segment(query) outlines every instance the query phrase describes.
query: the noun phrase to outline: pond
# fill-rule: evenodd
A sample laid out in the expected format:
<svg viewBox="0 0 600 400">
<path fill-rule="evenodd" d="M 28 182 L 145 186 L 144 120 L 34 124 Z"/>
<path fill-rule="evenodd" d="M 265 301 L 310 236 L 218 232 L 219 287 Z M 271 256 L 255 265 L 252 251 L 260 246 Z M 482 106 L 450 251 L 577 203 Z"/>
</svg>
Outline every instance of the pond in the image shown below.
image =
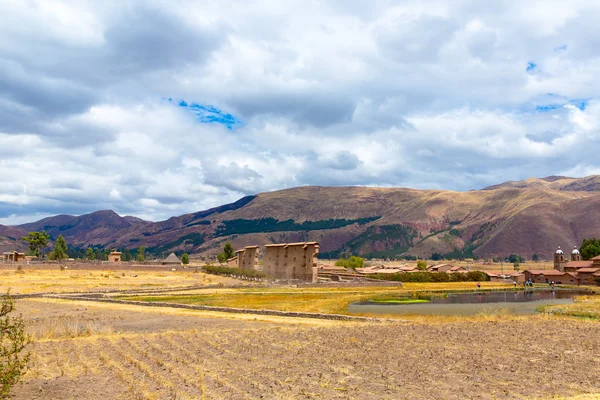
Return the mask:
<svg viewBox="0 0 600 400">
<path fill-rule="evenodd" d="M 525 291 L 477 292 L 469 293 L 449 294 L 445 297 L 432 297 L 430 301 L 403 304 L 399 303 L 374 301 L 350 304 L 347 310 L 351 313 L 422 315 L 461 315 L 465 316 L 474 315 L 484 312 L 491 313 L 506 310 L 513 314 L 533 314 L 540 305 L 561 304 L 573 303 L 573 297 L 594 294 L 588 291 L 580 290 L 530 290 Z"/>
</svg>

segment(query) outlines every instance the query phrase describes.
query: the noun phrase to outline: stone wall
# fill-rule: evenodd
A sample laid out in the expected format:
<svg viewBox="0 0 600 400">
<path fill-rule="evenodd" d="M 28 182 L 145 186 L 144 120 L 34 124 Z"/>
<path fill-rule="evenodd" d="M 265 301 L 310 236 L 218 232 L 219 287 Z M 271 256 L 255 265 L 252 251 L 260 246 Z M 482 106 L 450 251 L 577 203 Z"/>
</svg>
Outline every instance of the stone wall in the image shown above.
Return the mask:
<svg viewBox="0 0 600 400">
<path fill-rule="evenodd" d="M 265 245 L 265 251 L 263 272 L 274 279 L 287 279 L 298 280 L 306 282 L 312 282 L 316 281 L 317 275 L 317 259 L 319 251 L 319 244 L 316 242 L 303 242 L 301 243 L 294 243 L 270 245 Z"/>
</svg>

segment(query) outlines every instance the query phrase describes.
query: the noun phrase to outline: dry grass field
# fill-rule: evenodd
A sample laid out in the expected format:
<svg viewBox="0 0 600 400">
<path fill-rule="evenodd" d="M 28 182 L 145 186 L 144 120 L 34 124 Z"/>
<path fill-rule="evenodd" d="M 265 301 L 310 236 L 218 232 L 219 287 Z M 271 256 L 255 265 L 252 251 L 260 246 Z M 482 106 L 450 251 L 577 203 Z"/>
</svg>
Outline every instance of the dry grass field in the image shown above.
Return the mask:
<svg viewBox="0 0 600 400">
<path fill-rule="evenodd" d="M 33 339 L 31 368 L 13 392 L 13 399 L 380 399 L 497 399 L 562 398 L 591 399 L 600 393 L 600 323 L 594 320 L 548 314 L 520 317 L 502 314 L 447 318 L 425 318 L 406 321 L 351 322 L 241 314 L 46 298 L 17 300 L 18 312 L 22 313 Z M 387 287 L 365 288 L 284 288 L 204 289 L 196 294 L 205 293 L 217 304 L 239 305 L 245 300 L 257 306 L 262 295 L 265 299 L 261 306 L 272 308 L 277 301 L 287 302 L 287 307 L 307 309 L 314 302 L 318 310 L 333 310 L 353 296 L 386 296 L 412 290 L 472 289 L 472 283 L 452 284 L 406 284 L 401 290 Z M 189 279 L 204 280 L 219 277 L 175 275 L 165 284 L 166 277 L 130 271 L 142 278 L 137 285 L 185 286 Z M 72 278 L 73 286 L 59 279 L 63 291 L 96 290 L 96 283 L 82 277 Z M 30 270 L 28 279 L 12 281 L 14 292 L 38 291 L 34 272 Z M 293 301 L 310 295 L 314 297 L 295 306 Z M 91 278 L 107 272 L 97 270 Z M 131 288 L 128 283 L 119 288 Z"/>
<path fill-rule="evenodd" d="M 121 290 L 128 290 L 158 288 L 173 288 L 191 286 L 203 286 L 219 284 L 229 285 L 241 282 L 229 278 L 195 272 L 195 270 L 165 271 L 117 271 L 108 269 L 104 270 L 58 270 L 34 270 L 25 268 L 21 270 L 0 270 L 0 293 L 5 293 L 9 288 L 13 294 L 41 293 L 54 292 L 58 293 Z"/>
</svg>

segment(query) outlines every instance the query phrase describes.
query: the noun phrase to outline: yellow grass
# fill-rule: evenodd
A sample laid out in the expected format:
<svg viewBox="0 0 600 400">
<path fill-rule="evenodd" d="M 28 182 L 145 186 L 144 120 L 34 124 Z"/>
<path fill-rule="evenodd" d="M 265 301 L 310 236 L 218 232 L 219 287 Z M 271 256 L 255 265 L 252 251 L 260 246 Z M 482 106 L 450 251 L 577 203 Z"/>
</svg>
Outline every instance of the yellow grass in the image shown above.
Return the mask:
<svg viewBox="0 0 600 400">
<path fill-rule="evenodd" d="M 570 304 L 552 305 L 543 307 L 544 312 L 556 315 L 579 317 L 594 319 L 600 319 L 600 296 L 596 295 L 594 296 L 580 296 L 574 299 L 574 303 Z"/>
<path fill-rule="evenodd" d="M 86 270 L 66 270 L 62 271 L 57 268 L 56 270 L 31 270 L 25 269 L 21 271 L 14 270 L 0 271 L 0 294 L 10 289 L 12 294 L 22 294 L 44 292 L 81 292 L 99 290 L 99 291 L 181 287 L 198 285 L 231 284 L 241 282 L 229 278 L 190 271 L 126 271 L 96 270 L 92 271 Z"/>
</svg>

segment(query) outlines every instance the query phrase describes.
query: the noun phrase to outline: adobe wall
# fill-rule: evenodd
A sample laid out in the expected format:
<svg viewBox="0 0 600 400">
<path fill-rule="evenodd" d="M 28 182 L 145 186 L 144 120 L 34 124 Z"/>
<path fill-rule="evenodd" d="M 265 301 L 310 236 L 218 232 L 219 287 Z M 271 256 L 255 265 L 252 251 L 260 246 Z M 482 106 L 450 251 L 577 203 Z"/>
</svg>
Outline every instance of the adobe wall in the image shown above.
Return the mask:
<svg viewBox="0 0 600 400">
<path fill-rule="evenodd" d="M 239 268 L 247 270 L 259 270 L 259 261 L 258 256 L 259 250 L 258 246 L 248 246 L 238 252 Z"/>
<path fill-rule="evenodd" d="M 317 275 L 317 260 L 319 249 L 318 243 L 314 242 L 309 242 L 305 243 L 294 243 L 279 245 L 269 245 L 265 246 L 265 251 L 263 272 L 275 279 L 283 279 L 300 280 L 306 282 L 312 282 L 316 281 Z"/>
</svg>

